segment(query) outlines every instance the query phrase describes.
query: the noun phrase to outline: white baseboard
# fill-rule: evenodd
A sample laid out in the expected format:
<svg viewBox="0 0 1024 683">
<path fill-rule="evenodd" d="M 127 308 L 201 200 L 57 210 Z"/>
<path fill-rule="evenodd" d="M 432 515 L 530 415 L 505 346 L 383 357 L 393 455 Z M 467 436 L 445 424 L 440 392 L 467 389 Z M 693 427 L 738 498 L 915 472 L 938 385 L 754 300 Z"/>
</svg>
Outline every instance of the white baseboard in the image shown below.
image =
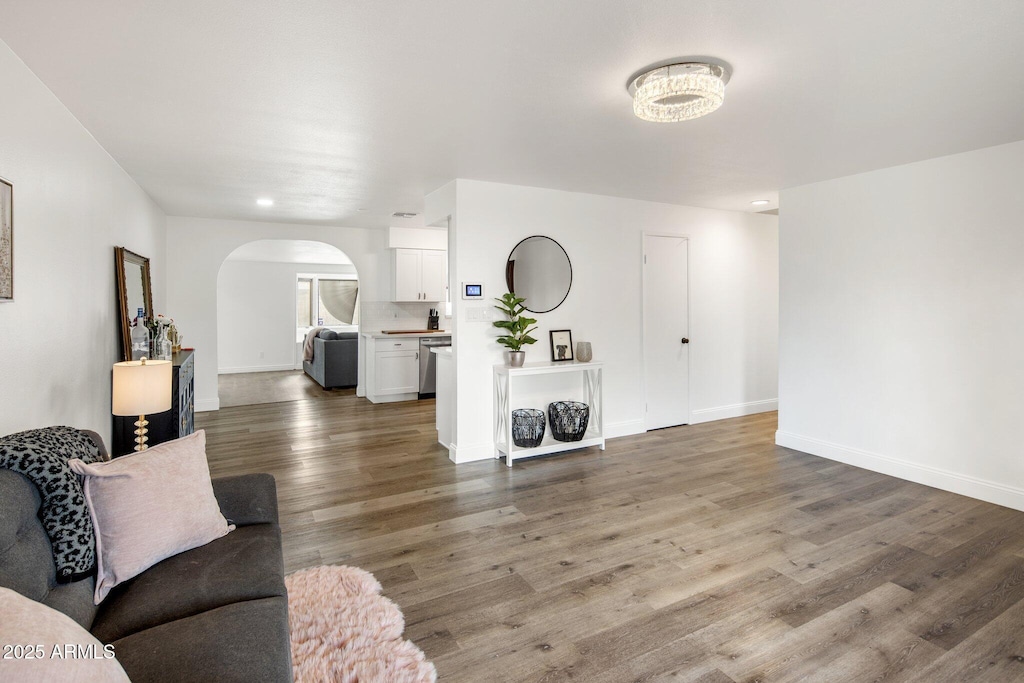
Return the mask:
<svg viewBox="0 0 1024 683">
<path fill-rule="evenodd" d="M 456 444 L 451 444 L 449 451 L 449 458 L 453 463 L 458 464 L 469 462 L 485 460 L 494 458 L 495 448 L 492 442 L 460 447 Z"/>
<path fill-rule="evenodd" d="M 892 476 L 1011 508 L 1024 511 L 1024 489 L 953 472 L 943 469 L 906 461 L 900 459 L 782 431 L 776 431 L 776 444 L 785 447 Z"/>
<path fill-rule="evenodd" d="M 691 411 L 691 424 L 695 424 L 723 419 L 732 418 L 764 412 L 778 410 L 778 398 L 770 399 L 754 401 Z"/>
<path fill-rule="evenodd" d="M 239 367 L 227 368 L 220 368 L 217 374 L 232 374 L 251 373 L 264 372 L 289 371 L 303 368 L 296 368 L 292 365 L 277 365 L 269 366 L 266 365 L 262 366 Z"/>
<path fill-rule="evenodd" d="M 646 432 L 644 421 L 640 419 L 635 420 L 605 424 L 605 435 L 606 439 L 610 439 L 628 436 Z"/>
<path fill-rule="evenodd" d="M 371 402 L 375 404 L 380 404 L 400 402 L 413 401 L 418 400 L 418 393 L 403 393 L 401 394 L 390 394 L 369 396 L 365 397 Z"/>
<path fill-rule="evenodd" d="M 210 412 L 219 410 L 219 398 L 214 399 L 197 399 L 194 404 L 195 412 Z"/>
</svg>

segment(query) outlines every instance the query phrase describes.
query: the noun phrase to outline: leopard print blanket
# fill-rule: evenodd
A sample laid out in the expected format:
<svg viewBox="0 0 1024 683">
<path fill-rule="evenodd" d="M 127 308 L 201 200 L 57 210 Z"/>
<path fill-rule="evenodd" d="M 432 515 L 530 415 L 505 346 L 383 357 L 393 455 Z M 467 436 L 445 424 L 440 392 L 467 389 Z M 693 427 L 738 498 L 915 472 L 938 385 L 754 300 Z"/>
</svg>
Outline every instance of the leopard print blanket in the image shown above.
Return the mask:
<svg viewBox="0 0 1024 683">
<path fill-rule="evenodd" d="M 68 583 L 88 577 L 95 571 L 95 537 L 92 523 L 79 478 L 68 466 L 69 459 L 79 458 L 88 463 L 103 460 L 99 449 L 89 436 L 72 427 L 58 426 L 21 432 L 0 438 L 0 467 L 20 473 L 32 481 L 38 488 L 42 501 L 40 518 L 51 542 L 58 583 Z"/>
</svg>

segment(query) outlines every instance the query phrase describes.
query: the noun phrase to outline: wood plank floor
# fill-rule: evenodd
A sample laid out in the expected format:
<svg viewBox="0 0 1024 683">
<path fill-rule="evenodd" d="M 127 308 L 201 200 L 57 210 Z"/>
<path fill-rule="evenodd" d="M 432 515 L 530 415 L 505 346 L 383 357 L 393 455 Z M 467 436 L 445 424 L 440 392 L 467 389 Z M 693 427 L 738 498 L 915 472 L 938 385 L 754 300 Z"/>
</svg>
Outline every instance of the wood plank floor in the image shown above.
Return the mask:
<svg viewBox="0 0 1024 683">
<path fill-rule="evenodd" d="M 288 370 L 284 371 L 249 373 L 236 373 L 222 374 L 218 376 L 218 389 L 221 408 L 288 401 L 326 398 L 331 396 L 331 392 L 326 392 L 302 370 Z"/>
<path fill-rule="evenodd" d="M 453 466 L 435 440 L 432 401 L 375 406 L 343 390 L 310 400 L 232 408 L 196 416 L 208 435 L 213 476 L 266 470 L 277 477 L 288 571 L 324 563 L 345 563 L 372 570 L 407 617 L 406 635 L 426 651 L 444 681 L 704 681 L 1024 681 L 1024 514 L 774 446 L 775 413 L 665 430 L 610 441 L 605 452 L 594 449 L 517 462 L 512 469 L 493 461 Z"/>
</svg>

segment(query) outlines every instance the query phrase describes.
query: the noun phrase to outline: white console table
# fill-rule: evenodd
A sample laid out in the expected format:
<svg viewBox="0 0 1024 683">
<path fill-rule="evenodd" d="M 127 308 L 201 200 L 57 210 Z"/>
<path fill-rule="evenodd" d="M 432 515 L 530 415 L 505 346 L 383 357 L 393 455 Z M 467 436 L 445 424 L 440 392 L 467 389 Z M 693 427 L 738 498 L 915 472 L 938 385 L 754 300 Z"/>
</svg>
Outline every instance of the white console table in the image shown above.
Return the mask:
<svg viewBox="0 0 1024 683">
<path fill-rule="evenodd" d="M 596 446 L 605 449 L 602 382 L 602 362 L 530 362 L 518 368 L 501 365 L 494 366 L 494 393 L 495 459 L 505 458 L 510 468 L 514 459 Z M 590 408 L 588 429 L 582 440 L 571 442 L 556 441 L 551 435 L 550 426 L 546 425 L 544 440 L 538 447 L 522 448 L 515 445 L 512 439 L 512 410 L 523 408 L 541 409 L 547 419 L 547 404 L 561 400 L 575 400 L 587 403 Z M 544 388 L 554 377 L 559 389 Z"/>
</svg>

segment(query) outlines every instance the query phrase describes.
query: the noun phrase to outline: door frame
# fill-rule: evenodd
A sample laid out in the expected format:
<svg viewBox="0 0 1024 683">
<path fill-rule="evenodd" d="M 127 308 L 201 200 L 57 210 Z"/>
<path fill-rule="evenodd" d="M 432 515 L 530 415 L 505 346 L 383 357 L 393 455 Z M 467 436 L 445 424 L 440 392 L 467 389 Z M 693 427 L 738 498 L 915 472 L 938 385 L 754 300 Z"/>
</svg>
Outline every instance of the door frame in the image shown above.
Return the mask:
<svg viewBox="0 0 1024 683">
<path fill-rule="evenodd" d="M 641 323 L 640 330 L 641 383 L 644 402 L 644 411 L 642 419 L 645 432 L 652 430 L 648 427 L 648 403 L 647 378 L 648 360 L 646 356 L 646 315 L 645 311 L 646 289 L 646 278 L 645 274 L 646 262 L 645 246 L 647 237 L 681 238 L 687 242 L 686 281 L 687 325 L 688 334 L 693 338 L 692 317 L 692 306 L 690 268 L 690 248 L 692 241 L 688 234 L 662 231 L 652 231 L 642 230 L 640 237 L 641 246 L 640 273 L 641 277 L 640 298 Z M 692 374 L 693 366 L 692 353 L 688 352 L 687 357 L 687 404 L 686 425 L 692 424 Z"/>
</svg>

